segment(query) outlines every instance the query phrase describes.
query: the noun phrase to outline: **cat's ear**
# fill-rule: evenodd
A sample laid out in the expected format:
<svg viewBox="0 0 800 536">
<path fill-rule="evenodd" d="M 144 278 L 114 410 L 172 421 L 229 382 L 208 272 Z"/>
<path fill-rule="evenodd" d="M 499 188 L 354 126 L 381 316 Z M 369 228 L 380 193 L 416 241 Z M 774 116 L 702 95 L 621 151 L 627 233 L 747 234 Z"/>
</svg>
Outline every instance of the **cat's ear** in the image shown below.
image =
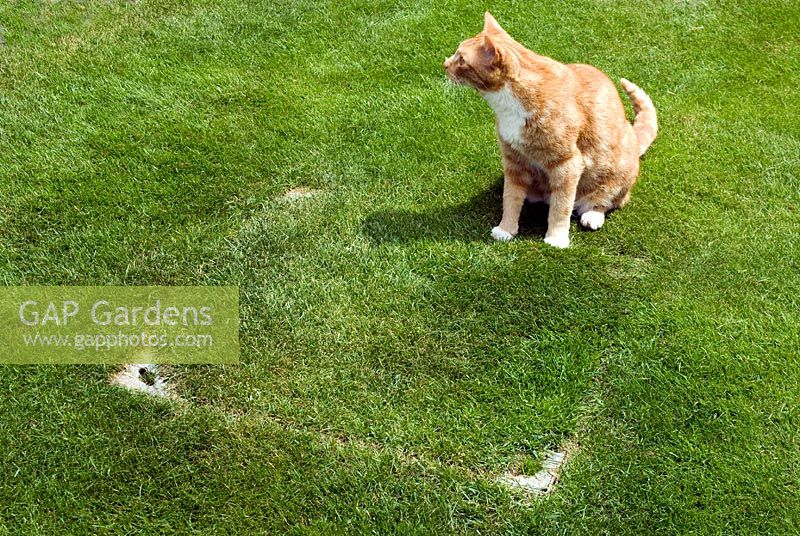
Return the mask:
<svg viewBox="0 0 800 536">
<path fill-rule="evenodd" d="M 501 62 L 500 52 L 495 44 L 489 36 L 485 35 L 479 48 L 481 61 L 486 67 L 491 68 L 498 66 Z"/>
<path fill-rule="evenodd" d="M 491 14 L 488 10 L 485 14 L 484 27 L 483 32 L 488 34 L 492 34 L 507 35 L 505 31 Z"/>
</svg>

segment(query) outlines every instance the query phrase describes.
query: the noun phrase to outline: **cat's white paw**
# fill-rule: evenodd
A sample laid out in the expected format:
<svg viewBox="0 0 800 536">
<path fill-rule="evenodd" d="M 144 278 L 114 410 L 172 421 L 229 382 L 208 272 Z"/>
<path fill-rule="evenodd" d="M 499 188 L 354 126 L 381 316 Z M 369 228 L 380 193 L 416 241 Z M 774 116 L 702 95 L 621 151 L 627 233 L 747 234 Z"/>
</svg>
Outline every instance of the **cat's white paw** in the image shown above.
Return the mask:
<svg viewBox="0 0 800 536">
<path fill-rule="evenodd" d="M 591 230 L 596 230 L 600 228 L 603 224 L 605 220 L 605 214 L 601 212 L 595 211 L 588 211 L 581 215 L 580 220 L 581 225 Z"/>
<path fill-rule="evenodd" d="M 545 237 L 544 241 L 549 245 L 557 248 L 564 249 L 569 247 L 570 240 L 568 234 L 561 235 L 556 235 Z"/>
<path fill-rule="evenodd" d="M 496 226 L 491 230 L 491 235 L 494 240 L 501 241 L 511 241 L 514 237 L 513 235 L 505 231 L 498 226 Z"/>
</svg>

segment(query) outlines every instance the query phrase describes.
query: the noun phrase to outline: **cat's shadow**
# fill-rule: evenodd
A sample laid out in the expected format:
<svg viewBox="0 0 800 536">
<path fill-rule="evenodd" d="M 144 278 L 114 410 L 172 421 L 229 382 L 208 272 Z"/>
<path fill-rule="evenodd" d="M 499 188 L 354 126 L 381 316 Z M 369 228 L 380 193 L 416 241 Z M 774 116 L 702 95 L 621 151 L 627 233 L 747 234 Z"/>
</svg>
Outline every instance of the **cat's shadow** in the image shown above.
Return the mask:
<svg viewBox="0 0 800 536">
<path fill-rule="evenodd" d="M 408 242 L 421 240 L 474 241 L 485 241 L 490 239 L 490 231 L 500 220 L 502 213 L 502 194 L 503 178 L 501 177 L 492 187 L 461 204 L 419 212 L 404 210 L 389 210 L 374 212 L 363 221 L 363 231 L 375 244 Z M 547 225 L 548 206 L 541 203 L 531 204 L 526 202 L 523 208 L 520 220 L 519 237 L 544 237 Z"/>
</svg>

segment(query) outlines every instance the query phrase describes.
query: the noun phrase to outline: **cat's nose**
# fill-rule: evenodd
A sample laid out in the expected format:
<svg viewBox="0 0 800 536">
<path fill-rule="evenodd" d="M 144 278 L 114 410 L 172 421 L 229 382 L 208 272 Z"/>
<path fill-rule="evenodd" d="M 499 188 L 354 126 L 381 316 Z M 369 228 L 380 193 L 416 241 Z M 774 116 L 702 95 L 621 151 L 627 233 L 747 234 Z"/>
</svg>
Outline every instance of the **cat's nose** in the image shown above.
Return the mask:
<svg viewBox="0 0 800 536">
<path fill-rule="evenodd" d="M 446 58 L 443 65 L 444 69 L 447 69 L 450 63 L 451 59 L 452 58 Z"/>
</svg>

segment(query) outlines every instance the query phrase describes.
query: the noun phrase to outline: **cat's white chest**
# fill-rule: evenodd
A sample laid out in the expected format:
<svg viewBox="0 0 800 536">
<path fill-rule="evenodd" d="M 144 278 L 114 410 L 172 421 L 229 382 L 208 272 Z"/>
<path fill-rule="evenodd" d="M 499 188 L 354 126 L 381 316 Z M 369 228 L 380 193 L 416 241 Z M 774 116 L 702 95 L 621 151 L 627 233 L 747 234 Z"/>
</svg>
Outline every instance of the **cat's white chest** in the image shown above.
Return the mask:
<svg viewBox="0 0 800 536">
<path fill-rule="evenodd" d="M 523 144 L 523 132 L 526 122 L 532 117 L 531 113 L 526 111 L 521 103 L 512 93 L 510 87 L 507 85 L 500 90 L 488 92 L 482 92 L 483 96 L 496 115 L 497 129 L 500 138 L 507 143 L 513 146 L 519 146 Z"/>
</svg>

